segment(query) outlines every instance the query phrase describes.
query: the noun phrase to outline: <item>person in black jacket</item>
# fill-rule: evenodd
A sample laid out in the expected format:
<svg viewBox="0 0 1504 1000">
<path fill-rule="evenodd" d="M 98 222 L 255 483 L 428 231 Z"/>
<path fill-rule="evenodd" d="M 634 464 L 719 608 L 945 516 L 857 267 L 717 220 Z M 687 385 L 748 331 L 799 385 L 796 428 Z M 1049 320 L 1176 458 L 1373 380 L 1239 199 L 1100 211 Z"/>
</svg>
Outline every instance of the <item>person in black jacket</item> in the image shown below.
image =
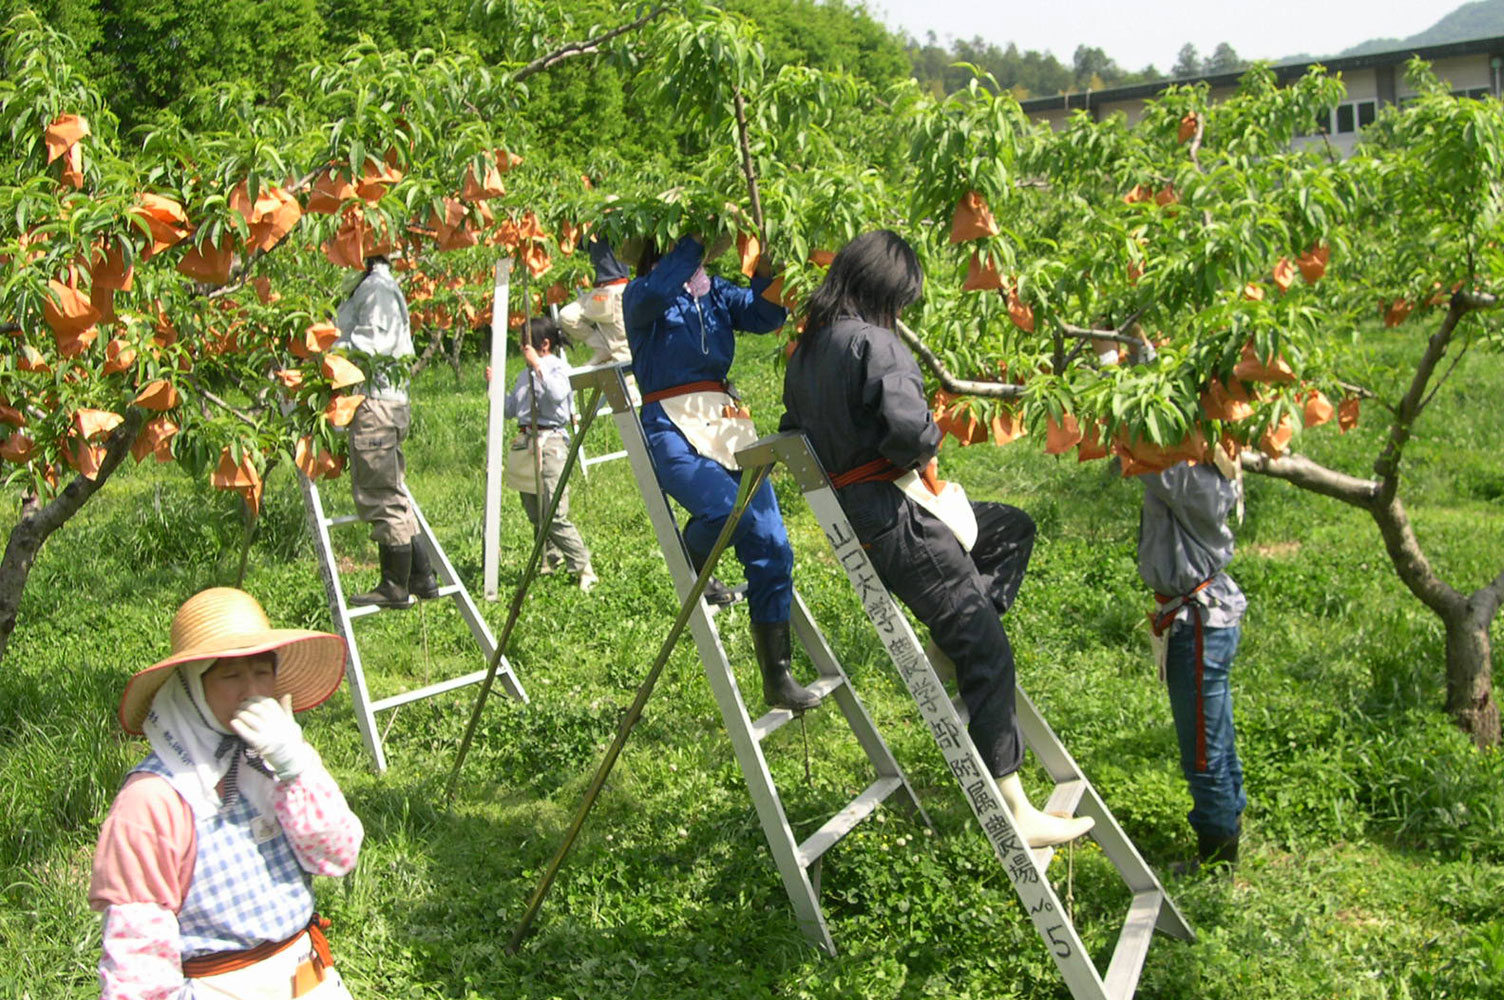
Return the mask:
<svg viewBox="0 0 1504 1000">
<path fill-rule="evenodd" d="M 1034 522 L 1023 510 L 999 503 L 973 503 L 977 533 L 969 552 L 952 529 L 895 483 L 909 471 L 925 470 L 933 484 L 933 464 L 943 435 L 932 418 L 917 362 L 893 331 L 901 310 L 918 299 L 924 276 L 912 248 L 897 234 L 884 230 L 860 235 L 837 254 L 824 281 L 809 300 L 806 326 L 785 372 L 783 430 L 803 431 L 828 473 L 846 515 L 884 584 L 931 630 L 930 659 L 942 673 L 952 664 L 970 716 L 969 733 L 997 782 L 1021 833 L 1032 847 L 1063 843 L 1090 830 L 1092 819 L 1051 816 L 1030 806 L 1017 775 L 1024 751 L 1015 713 L 1013 653 L 999 616 L 1014 602 L 1034 543 Z"/>
</svg>

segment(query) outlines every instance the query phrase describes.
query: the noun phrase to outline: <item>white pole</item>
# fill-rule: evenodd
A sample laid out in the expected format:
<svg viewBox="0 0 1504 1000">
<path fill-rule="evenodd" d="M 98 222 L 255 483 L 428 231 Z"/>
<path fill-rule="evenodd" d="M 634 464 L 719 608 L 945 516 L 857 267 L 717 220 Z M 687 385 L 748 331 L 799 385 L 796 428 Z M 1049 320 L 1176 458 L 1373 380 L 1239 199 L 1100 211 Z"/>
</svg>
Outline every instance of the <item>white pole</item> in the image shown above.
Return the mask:
<svg viewBox="0 0 1504 1000">
<path fill-rule="evenodd" d="M 504 433 L 504 403 L 507 392 L 506 371 L 506 355 L 508 335 L 510 258 L 504 258 L 495 264 L 493 307 L 491 321 L 491 346 L 490 365 L 492 376 L 488 386 L 488 423 L 483 542 L 483 582 L 485 600 L 498 601 L 498 575 L 502 481 L 506 443 Z"/>
</svg>

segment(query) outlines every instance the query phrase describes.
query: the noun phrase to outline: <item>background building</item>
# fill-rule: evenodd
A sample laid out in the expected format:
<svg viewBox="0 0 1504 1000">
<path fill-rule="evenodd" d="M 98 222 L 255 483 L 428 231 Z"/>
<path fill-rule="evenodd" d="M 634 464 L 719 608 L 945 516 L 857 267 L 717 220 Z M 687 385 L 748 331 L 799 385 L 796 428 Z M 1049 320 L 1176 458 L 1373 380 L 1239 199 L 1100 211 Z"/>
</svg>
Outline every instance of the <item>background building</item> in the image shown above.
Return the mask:
<svg viewBox="0 0 1504 1000">
<path fill-rule="evenodd" d="M 1403 103 L 1414 94 L 1405 81 L 1405 65 L 1413 55 L 1430 63 L 1438 77 L 1448 82 L 1456 95 L 1477 98 L 1504 95 L 1504 35 L 1486 38 L 1322 60 L 1304 61 L 1274 66 L 1276 77 L 1283 83 L 1299 78 L 1313 65 L 1324 65 L 1332 74 L 1340 74 L 1347 89 L 1346 100 L 1328 112 L 1325 122 L 1313 122 L 1311 142 L 1321 136 L 1345 154 L 1351 150 L 1361 129 L 1375 120 L 1380 106 Z M 1021 102 L 1024 112 L 1059 129 L 1072 112 L 1084 109 L 1096 120 L 1121 111 L 1131 124 L 1140 118 L 1144 105 L 1171 85 L 1207 82 L 1213 102 L 1234 93 L 1243 71 L 1029 99 Z"/>
</svg>

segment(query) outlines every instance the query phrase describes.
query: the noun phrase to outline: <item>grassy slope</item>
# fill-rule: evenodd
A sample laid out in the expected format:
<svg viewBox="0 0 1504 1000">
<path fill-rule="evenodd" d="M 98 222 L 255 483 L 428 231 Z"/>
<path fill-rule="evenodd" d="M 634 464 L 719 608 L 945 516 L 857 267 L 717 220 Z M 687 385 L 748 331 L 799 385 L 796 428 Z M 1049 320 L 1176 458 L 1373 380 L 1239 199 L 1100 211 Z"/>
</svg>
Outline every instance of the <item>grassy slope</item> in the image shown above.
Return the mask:
<svg viewBox="0 0 1504 1000">
<path fill-rule="evenodd" d="M 304 721 L 368 828 L 361 866 L 350 878 L 318 886 L 341 966 L 359 997 L 1064 996 L 1051 962 L 1017 907 L 802 503 L 786 481 L 777 483 L 797 554 L 796 579 L 936 821 L 937 836 L 883 811 L 827 857 L 823 900 L 841 956 L 825 960 L 802 943 L 689 642 L 683 642 L 521 955 L 500 951 L 630 697 L 673 620 L 671 590 L 626 463 L 612 462 L 573 488 L 574 516 L 594 552 L 602 586 L 585 598 L 560 577 L 540 579 L 528 601 L 511 652 L 532 704 L 492 702 L 454 807 L 441 794 L 474 694 L 468 690 L 384 714 L 391 771 L 370 776 L 345 694 Z M 1358 513 L 1271 481 L 1253 481 L 1234 571 L 1251 600 L 1234 686 L 1250 799 L 1244 862 L 1234 883 L 1179 882 L 1175 897 L 1201 937 L 1194 945 L 1160 939 L 1151 950 L 1139 995 L 1170 998 L 1471 997 L 1504 995 L 1503 768 L 1498 754 L 1475 754 L 1440 712 L 1440 629 L 1390 573 L 1373 527 Z M 93 839 L 114 788 L 143 748 L 121 737 L 112 716 L 125 677 L 164 652 L 167 622 L 184 596 L 233 577 L 240 528 L 233 503 L 174 472 L 143 468 L 128 474 L 49 544 L 36 567 L 0 683 L 0 998 L 96 996 L 97 924 L 84 903 Z M 1166 701 L 1153 677 L 1141 626 L 1145 598 L 1133 567 L 1138 487 L 1019 446 L 946 450 L 945 469 L 977 498 L 1003 498 L 1033 512 L 1041 531 L 1029 580 L 1009 621 L 1022 679 L 1151 862 L 1161 867 L 1192 850 Z M 1474 357 L 1443 397 L 1458 427 L 1427 423 L 1409 464 L 1408 503 L 1432 556 L 1452 582 L 1474 588 L 1497 571 L 1504 544 L 1503 434 L 1492 406 L 1504 363 Z M 484 416 L 480 362 L 469 363 L 459 384 L 446 368 L 419 379 L 410 482 L 460 572 L 479 586 Z M 796 829 L 807 833 L 865 783 L 859 750 L 828 710 L 778 732 L 766 747 Z M 283 472 L 272 479 L 248 583 L 278 623 L 329 626 L 295 488 Z M 448 605 L 359 623 L 367 669 L 376 695 L 477 665 Z M 1111 947 L 1125 893 L 1090 845 L 1056 860 L 1051 876 L 1072 888 L 1080 927 L 1100 959 Z M 777 377 L 769 341 L 746 341 L 738 374 L 765 430 L 775 424 Z M 1311 454 L 1361 474 L 1378 434 L 1372 422 L 1345 438 L 1323 429 L 1301 443 Z M 504 507 L 502 591 L 509 596 L 530 539 L 512 496 Z M 744 687 L 756 677 L 740 608 L 720 620 Z M 340 541 L 358 585 L 371 578 L 375 549 L 352 528 Z M 591 431 L 593 452 L 613 446 L 613 429 Z M 348 507 L 343 481 L 325 497 Z M 485 607 L 497 627 L 504 604 Z"/>
</svg>

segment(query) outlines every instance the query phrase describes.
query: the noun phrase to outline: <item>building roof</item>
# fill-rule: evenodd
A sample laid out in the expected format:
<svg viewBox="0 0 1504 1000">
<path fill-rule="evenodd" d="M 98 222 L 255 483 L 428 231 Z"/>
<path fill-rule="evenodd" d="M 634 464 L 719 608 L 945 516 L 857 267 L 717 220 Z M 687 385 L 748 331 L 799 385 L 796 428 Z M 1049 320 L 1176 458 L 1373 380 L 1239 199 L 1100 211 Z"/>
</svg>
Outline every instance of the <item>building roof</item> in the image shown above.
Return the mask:
<svg viewBox="0 0 1504 1000">
<path fill-rule="evenodd" d="M 1282 84 L 1303 76 L 1313 66 L 1323 66 L 1330 72 L 1365 69 L 1405 64 L 1413 55 L 1430 62 L 1463 56 L 1482 54 L 1504 54 L 1504 35 L 1427 46 L 1411 47 L 1339 58 L 1305 60 L 1273 65 L 1271 69 Z M 1154 97 L 1171 86 L 1204 82 L 1213 88 L 1235 86 L 1246 70 L 1229 73 L 1177 78 L 1111 88 L 1031 98 L 1020 102 L 1021 109 L 1030 113 L 1058 110 L 1092 109 L 1101 105 Z"/>
</svg>

